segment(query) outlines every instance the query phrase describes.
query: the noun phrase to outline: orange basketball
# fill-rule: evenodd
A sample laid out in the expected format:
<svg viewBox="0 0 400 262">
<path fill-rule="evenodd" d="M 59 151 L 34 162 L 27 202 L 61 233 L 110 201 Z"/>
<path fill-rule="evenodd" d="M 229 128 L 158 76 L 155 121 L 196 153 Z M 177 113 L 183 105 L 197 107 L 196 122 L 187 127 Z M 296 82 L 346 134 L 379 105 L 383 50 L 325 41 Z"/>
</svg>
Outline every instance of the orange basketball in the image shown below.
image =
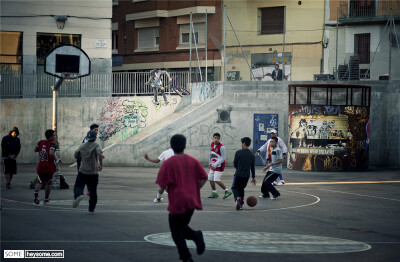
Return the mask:
<svg viewBox="0 0 400 262">
<path fill-rule="evenodd" d="M 253 207 L 257 205 L 257 198 L 254 196 L 249 196 L 246 201 L 247 205 L 251 207 Z"/>
</svg>

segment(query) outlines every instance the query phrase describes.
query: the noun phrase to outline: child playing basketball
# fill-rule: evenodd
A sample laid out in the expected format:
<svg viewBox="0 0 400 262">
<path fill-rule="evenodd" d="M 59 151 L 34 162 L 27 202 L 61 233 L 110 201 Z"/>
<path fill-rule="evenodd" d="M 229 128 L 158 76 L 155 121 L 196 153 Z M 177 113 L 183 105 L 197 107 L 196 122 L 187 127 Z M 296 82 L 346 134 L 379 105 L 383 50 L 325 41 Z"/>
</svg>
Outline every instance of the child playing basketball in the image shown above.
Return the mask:
<svg viewBox="0 0 400 262">
<path fill-rule="evenodd" d="M 39 153 L 39 162 L 37 167 L 38 181 L 35 187 L 34 199 L 34 203 L 38 205 L 40 203 L 39 196 L 39 192 L 42 186 L 42 184 L 46 184 L 45 189 L 45 198 L 43 202 L 45 204 L 51 201 L 49 197 L 53 180 L 54 178 L 54 174 L 56 171 L 56 163 L 58 159 L 55 153 L 56 148 L 56 144 L 54 143 L 56 134 L 55 135 L 55 131 L 50 129 L 51 130 L 46 130 L 45 134 L 46 140 L 41 140 L 37 145 L 34 151 Z"/>
<path fill-rule="evenodd" d="M 253 154 L 249 149 L 251 143 L 251 139 L 249 137 L 245 137 L 241 139 L 242 146 L 241 144 L 242 149 L 237 151 L 235 154 L 234 162 L 234 166 L 236 170 L 233 180 L 232 189 L 236 203 L 236 210 L 240 210 L 243 209 L 244 200 L 244 189 L 246 188 L 248 181 L 250 177 L 250 172 L 251 170 L 252 179 L 251 183 L 256 186 L 255 173 L 255 165 L 254 167 L 255 158 Z"/>
<path fill-rule="evenodd" d="M 210 170 L 208 177 L 212 190 L 212 194 L 207 198 L 218 198 L 219 196 L 216 190 L 215 184 L 217 184 L 225 191 L 223 199 L 225 199 L 233 193 L 227 189 L 221 179 L 225 166 L 226 154 L 226 150 L 224 146 L 220 143 L 220 139 L 221 135 L 218 133 L 213 133 L 213 141 L 211 144 L 211 148 L 209 164 Z"/>
<path fill-rule="evenodd" d="M 181 261 L 193 261 L 186 243 L 186 239 L 194 241 L 199 255 L 203 254 L 205 250 L 205 242 L 201 231 L 195 231 L 188 226 L 195 209 L 202 210 L 200 194 L 200 190 L 207 180 L 207 174 L 199 161 L 193 157 L 185 154 L 184 150 L 186 146 L 186 138 L 182 135 L 173 135 L 170 141 L 171 147 L 174 152 L 174 156 L 163 162 L 160 168 L 156 182 L 161 188 L 168 190 L 168 197 L 169 203 L 168 207 L 169 215 L 169 225 L 173 241 L 177 247 Z"/>
<path fill-rule="evenodd" d="M 149 157 L 147 153 L 144 154 L 144 158 L 149 161 L 153 163 L 159 163 L 160 161 L 164 161 L 168 159 L 173 156 L 174 156 L 174 152 L 172 148 L 163 151 L 157 159 L 153 159 Z M 152 201 L 155 203 L 160 203 L 162 200 L 163 202 L 162 194 L 164 193 L 164 189 L 163 188 L 159 188 L 158 192 L 154 200 Z"/>
</svg>

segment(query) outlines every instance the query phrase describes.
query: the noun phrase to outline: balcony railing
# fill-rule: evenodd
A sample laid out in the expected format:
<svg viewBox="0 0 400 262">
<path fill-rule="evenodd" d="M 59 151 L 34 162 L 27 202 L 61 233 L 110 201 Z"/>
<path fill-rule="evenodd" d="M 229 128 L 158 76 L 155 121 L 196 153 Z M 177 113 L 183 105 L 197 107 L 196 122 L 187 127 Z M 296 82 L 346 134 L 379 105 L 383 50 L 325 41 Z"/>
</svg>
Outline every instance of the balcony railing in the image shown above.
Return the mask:
<svg viewBox="0 0 400 262">
<path fill-rule="evenodd" d="M 339 20 L 346 21 L 356 20 L 361 21 L 365 21 L 386 19 L 390 15 L 391 9 L 394 16 L 400 16 L 400 1 L 388 0 L 351 0 L 349 1 L 345 0 L 340 2 L 339 7 Z"/>
</svg>

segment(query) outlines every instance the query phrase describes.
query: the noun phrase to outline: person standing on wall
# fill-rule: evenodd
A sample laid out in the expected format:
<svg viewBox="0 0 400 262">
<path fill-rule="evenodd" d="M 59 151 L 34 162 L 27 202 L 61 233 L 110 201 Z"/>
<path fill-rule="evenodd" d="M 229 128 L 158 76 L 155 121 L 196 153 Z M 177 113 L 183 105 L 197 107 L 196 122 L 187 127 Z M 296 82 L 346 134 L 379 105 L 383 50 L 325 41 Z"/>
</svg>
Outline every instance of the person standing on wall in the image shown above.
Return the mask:
<svg viewBox="0 0 400 262">
<path fill-rule="evenodd" d="M 156 105 L 160 104 L 157 99 L 158 91 L 159 90 L 161 91 L 165 104 L 169 103 L 166 96 L 165 91 L 165 87 L 162 86 L 163 84 L 161 76 L 165 74 L 170 84 L 171 80 L 172 82 L 172 78 L 167 71 L 158 69 L 154 70 L 151 70 L 149 79 L 145 84 L 145 85 L 149 85 L 153 88 L 154 96 L 154 100 Z"/>
<path fill-rule="evenodd" d="M 188 226 L 195 209 L 202 210 L 202 205 L 200 195 L 200 190 L 207 180 L 207 174 L 200 162 L 195 158 L 184 153 L 186 146 L 186 139 L 183 135 L 177 134 L 170 139 L 170 145 L 174 152 L 174 156 L 163 162 L 161 166 L 155 183 L 164 189 L 168 191 L 168 197 L 169 225 L 173 241 L 177 247 L 180 260 L 189 262 L 193 261 L 186 243 L 186 239 L 194 241 L 199 255 L 203 254 L 205 250 L 205 242 L 201 231 L 195 231 Z"/>
<path fill-rule="evenodd" d="M 271 76 L 274 81 L 282 81 L 283 79 L 283 72 L 280 68 L 279 70 L 279 64 L 275 64 L 275 69 L 272 73 Z"/>
<path fill-rule="evenodd" d="M 287 147 L 281 138 L 277 136 L 277 131 L 274 129 L 272 129 L 270 133 L 271 133 L 271 138 L 276 137 L 278 140 L 278 147 L 283 154 L 283 159 L 286 159 L 287 151 Z M 269 139 L 265 144 L 258 149 L 256 154 L 257 156 L 261 153 L 259 152 L 263 152 L 267 151 L 266 157 L 267 163 L 271 163 L 271 147 L 270 143 L 271 139 Z M 281 185 L 285 184 L 285 181 L 283 179 L 282 173 L 279 173 L 279 176 L 280 180 L 278 184 L 275 180 L 273 183 L 275 185 Z"/>
<path fill-rule="evenodd" d="M 17 173 L 17 167 L 16 158 L 20 152 L 21 146 L 20 141 L 18 137 L 19 135 L 19 131 L 17 127 L 13 127 L 13 128 L 8 135 L 3 137 L 1 142 L 2 154 L 2 170 L 5 175 L 6 181 L 6 188 L 11 190 L 11 182 L 13 175 Z"/>
<path fill-rule="evenodd" d="M 151 159 L 147 153 L 144 154 L 144 158 L 149 161 L 153 163 L 159 163 L 160 161 L 164 161 L 168 159 L 173 156 L 174 156 L 174 152 L 172 148 L 163 151 L 157 159 Z M 155 203 L 160 203 L 162 200 L 163 202 L 162 194 L 164 193 L 164 189 L 160 187 L 156 196 L 154 200 L 152 201 Z"/>
<path fill-rule="evenodd" d="M 218 133 L 213 133 L 213 141 L 211 144 L 211 149 L 209 163 L 210 171 L 208 177 L 212 190 L 212 194 L 207 198 L 218 198 L 219 196 L 216 190 L 215 184 L 217 184 L 225 191 L 223 199 L 225 199 L 233 193 L 227 189 L 221 179 L 225 166 L 226 154 L 226 150 L 224 146 L 220 143 L 220 139 L 221 135 Z"/>
</svg>

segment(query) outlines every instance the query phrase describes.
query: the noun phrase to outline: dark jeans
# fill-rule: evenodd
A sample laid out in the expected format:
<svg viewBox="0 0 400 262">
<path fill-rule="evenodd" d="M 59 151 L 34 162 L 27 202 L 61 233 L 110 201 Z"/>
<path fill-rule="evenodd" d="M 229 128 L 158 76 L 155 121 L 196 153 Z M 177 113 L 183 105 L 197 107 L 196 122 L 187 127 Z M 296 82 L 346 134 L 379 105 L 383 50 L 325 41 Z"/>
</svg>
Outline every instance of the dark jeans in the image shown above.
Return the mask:
<svg viewBox="0 0 400 262">
<path fill-rule="evenodd" d="M 244 189 L 246 188 L 249 178 L 250 177 L 240 177 L 235 175 L 233 179 L 233 183 L 231 188 L 234 195 L 234 200 L 236 201 L 238 197 L 241 197 L 242 199 L 242 205 L 244 202 Z"/>
<path fill-rule="evenodd" d="M 268 171 L 263 180 L 261 191 L 265 197 L 269 197 L 269 193 L 270 193 L 275 197 L 277 197 L 281 195 L 271 183 L 277 179 L 279 175 L 270 171 Z"/>
<path fill-rule="evenodd" d="M 82 159 L 80 158 L 78 158 L 77 161 L 77 167 L 79 173 L 79 167 L 80 169 Z"/>
<path fill-rule="evenodd" d="M 99 179 L 99 175 L 97 174 L 89 175 L 83 174 L 79 172 L 77 176 L 76 181 L 74 187 L 74 197 L 76 200 L 79 196 L 83 195 L 85 185 L 87 185 L 88 189 L 90 193 L 89 206 L 89 211 L 94 211 L 95 208 L 97 203 L 97 187 Z"/>
<path fill-rule="evenodd" d="M 186 244 L 186 239 L 191 240 L 195 240 L 195 231 L 191 229 L 188 225 L 195 210 L 190 210 L 182 214 L 169 214 L 169 224 L 171 232 L 172 237 L 176 246 L 177 246 L 179 255 L 181 260 L 186 260 L 192 258 L 188 248 Z"/>
<path fill-rule="evenodd" d="M 153 88 L 154 90 L 153 89 L 154 93 L 154 99 L 157 104 L 158 101 L 157 97 L 158 93 L 158 88 L 156 87 Z M 162 95 L 165 102 L 168 102 L 167 99 L 165 92 L 165 90 L 161 90 Z"/>
</svg>

